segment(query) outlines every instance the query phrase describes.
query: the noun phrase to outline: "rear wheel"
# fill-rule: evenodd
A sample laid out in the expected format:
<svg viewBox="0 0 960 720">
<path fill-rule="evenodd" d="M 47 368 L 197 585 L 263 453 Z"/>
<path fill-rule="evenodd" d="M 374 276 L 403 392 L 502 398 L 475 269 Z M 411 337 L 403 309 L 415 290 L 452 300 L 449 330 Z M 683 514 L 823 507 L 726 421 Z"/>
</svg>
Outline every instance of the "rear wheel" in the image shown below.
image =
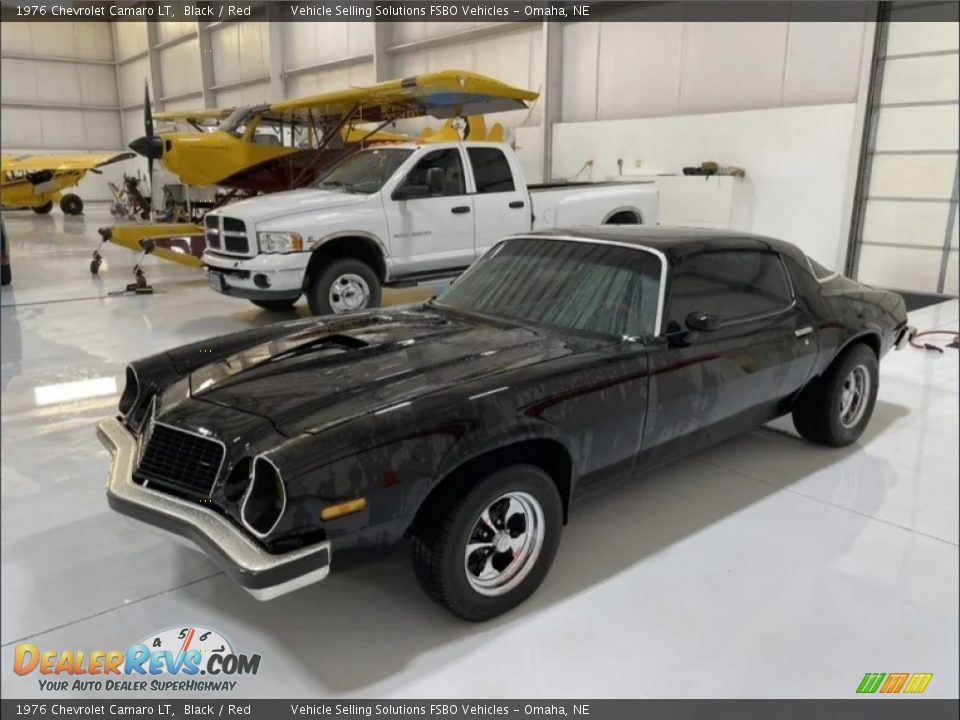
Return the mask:
<svg viewBox="0 0 960 720">
<path fill-rule="evenodd" d="M 307 290 L 308 304 L 313 315 L 342 314 L 380 306 L 381 290 L 379 279 L 372 268 L 363 261 L 352 258 L 344 258 L 332 261 L 315 269 Z"/>
<path fill-rule="evenodd" d="M 53 207 L 53 201 L 49 201 L 41 205 L 32 207 L 33 212 L 40 214 L 46 214 L 50 213 Z"/>
<path fill-rule="evenodd" d="M 256 300 L 250 300 L 253 304 L 261 308 L 271 311 L 281 311 L 291 309 L 299 299 L 299 297 L 295 298 L 289 299 L 265 300 L 260 299 Z"/>
<path fill-rule="evenodd" d="M 878 388 L 878 359 L 876 353 L 866 345 L 859 343 L 846 350 L 824 375 L 803 391 L 792 412 L 795 426 L 802 436 L 813 442 L 836 447 L 848 445 L 856 441 L 862 434 L 872 415 Z"/>
<path fill-rule="evenodd" d="M 83 201 L 77 194 L 68 193 L 61 198 L 59 204 L 61 211 L 67 215 L 80 215 L 83 211 Z"/>
<path fill-rule="evenodd" d="M 413 565 L 419 584 L 432 600 L 459 617 L 474 622 L 489 620 L 512 609 L 528 598 L 538 587 L 548 572 L 558 548 L 562 527 L 562 503 L 556 485 L 544 471 L 534 466 L 518 464 L 495 472 L 479 482 L 465 496 L 447 503 L 439 517 L 419 518 L 412 535 Z"/>
</svg>

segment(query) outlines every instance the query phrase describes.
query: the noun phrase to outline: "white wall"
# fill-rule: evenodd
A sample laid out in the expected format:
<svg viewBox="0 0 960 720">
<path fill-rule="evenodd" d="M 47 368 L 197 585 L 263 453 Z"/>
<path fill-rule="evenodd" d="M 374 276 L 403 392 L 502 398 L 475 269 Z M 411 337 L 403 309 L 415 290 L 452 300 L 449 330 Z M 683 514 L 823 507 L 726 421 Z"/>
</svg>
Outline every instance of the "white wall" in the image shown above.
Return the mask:
<svg viewBox="0 0 960 720">
<path fill-rule="evenodd" d="M 28 154 L 121 149 L 123 145 L 118 90 L 113 62 L 114 54 L 110 23 L 80 23 L 0 23 L 0 35 L 4 56 L 0 69 L 0 98 L 2 102 L 2 116 L 0 143 L 5 153 Z M 105 177 L 88 174 L 79 187 L 79 193 L 87 200 L 106 199 L 110 196 Z"/>
</svg>

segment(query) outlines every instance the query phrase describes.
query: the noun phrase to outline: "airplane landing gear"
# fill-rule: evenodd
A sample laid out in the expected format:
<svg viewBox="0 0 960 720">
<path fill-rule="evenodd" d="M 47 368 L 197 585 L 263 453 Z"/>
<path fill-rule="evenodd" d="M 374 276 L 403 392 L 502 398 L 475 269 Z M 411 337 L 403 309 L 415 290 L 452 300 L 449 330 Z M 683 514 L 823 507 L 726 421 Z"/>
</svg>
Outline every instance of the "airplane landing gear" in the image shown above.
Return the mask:
<svg viewBox="0 0 960 720">
<path fill-rule="evenodd" d="M 125 292 L 132 292 L 136 294 L 152 294 L 153 290 L 152 286 L 148 284 L 146 277 L 142 269 L 141 265 L 146 256 L 152 253 L 156 246 L 155 240 L 145 239 L 140 242 L 143 251 L 134 268 L 135 283 L 131 283 L 126 286 Z"/>
<path fill-rule="evenodd" d="M 78 195 L 71 193 L 67 193 L 61 198 L 59 203 L 61 211 L 66 215 L 81 215 L 83 211 L 83 201 Z"/>
<path fill-rule="evenodd" d="M 100 251 L 105 243 L 108 241 L 111 236 L 111 228 L 107 227 L 99 228 L 98 232 L 101 237 L 101 241 L 97 248 L 94 252 L 89 267 L 90 271 L 92 275 L 97 275 L 102 264 L 103 260 Z"/>
</svg>

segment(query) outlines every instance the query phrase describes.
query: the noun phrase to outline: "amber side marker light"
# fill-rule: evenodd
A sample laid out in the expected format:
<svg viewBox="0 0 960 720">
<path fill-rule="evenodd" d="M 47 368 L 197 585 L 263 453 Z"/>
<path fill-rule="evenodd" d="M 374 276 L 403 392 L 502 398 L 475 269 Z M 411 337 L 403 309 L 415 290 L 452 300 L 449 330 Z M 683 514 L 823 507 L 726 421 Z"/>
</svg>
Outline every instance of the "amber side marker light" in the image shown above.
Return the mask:
<svg viewBox="0 0 960 720">
<path fill-rule="evenodd" d="M 320 515 L 321 519 L 326 521 L 334 519 L 363 510 L 367 504 L 366 499 L 361 497 L 326 507 L 322 509 Z"/>
</svg>

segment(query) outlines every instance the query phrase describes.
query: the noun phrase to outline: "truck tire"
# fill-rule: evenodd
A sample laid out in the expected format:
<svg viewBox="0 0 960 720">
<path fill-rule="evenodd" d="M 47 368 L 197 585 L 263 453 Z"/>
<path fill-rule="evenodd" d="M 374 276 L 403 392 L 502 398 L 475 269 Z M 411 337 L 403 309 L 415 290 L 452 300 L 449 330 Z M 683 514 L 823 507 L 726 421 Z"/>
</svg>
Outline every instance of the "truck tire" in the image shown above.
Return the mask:
<svg viewBox="0 0 960 720">
<path fill-rule="evenodd" d="M 849 445 L 858 439 L 869 422 L 874 408 L 878 387 L 878 358 L 873 349 L 862 343 L 857 343 L 844 352 L 822 377 L 806 388 L 796 402 L 792 412 L 793 421 L 798 432 L 809 441 L 828 446 L 839 447 Z"/>
<path fill-rule="evenodd" d="M 252 304 L 263 309 L 271 311 L 281 311 L 291 309 L 299 299 L 299 297 L 291 299 L 266 300 L 262 299 L 256 300 L 251 300 Z"/>
<path fill-rule="evenodd" d="M 352 258 L 341 258 L 320 265 L 312 270 L 306 294 L 311 314 L 318 316 L 347 313 L 380 306 L 381 288 L 379 279 L 373 269 L 363 261 Z"/>
<path fill-rule="evenodd" d="M 448 501 L 438 514 L 417 520 L 411 533 L 411 548 L 415 575 L 424 592 L 435 602 L 462 619 L 475 622 L 486 621 L 511 610 L 529 597 L 542 582 L 549 570 L 558 548 L 563 524 L 562 501 L 556 485 L 543 469 L 527 464 L 516 464 L 496 471 L 476 483 L 464 496 Z"/>
</svg>

